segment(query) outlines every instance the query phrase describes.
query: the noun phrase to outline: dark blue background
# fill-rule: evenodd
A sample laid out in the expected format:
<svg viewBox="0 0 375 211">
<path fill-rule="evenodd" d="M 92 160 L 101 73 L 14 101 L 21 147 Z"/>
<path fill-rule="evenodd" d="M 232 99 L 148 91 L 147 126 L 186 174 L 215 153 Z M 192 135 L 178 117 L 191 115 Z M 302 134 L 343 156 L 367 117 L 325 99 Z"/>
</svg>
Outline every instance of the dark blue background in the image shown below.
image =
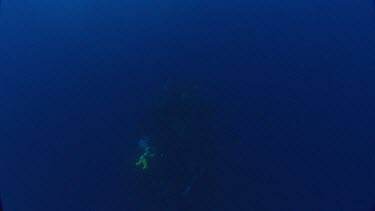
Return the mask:
<svg viewBox="0 0 375 211">
<path fill-rule="evenodd" d="M 272 0 L 219 2 L 215 1 L 157 1 L 81 0 L 50 1 L 44 0 L 3 1 L 0 22 L 0 186 L 4 209 L 8 211 L 79 210 L 137 210 L 131 195 L 135 175 L 131 173 L 136 153 L 137 138 L 135 121 L 163 95 L 165 84 L 176 79 L 190 81 L 207 97 L 218 112 L 218 118 L 224 129 L 216 144 L 220 160 L 217 174 L 224 197 L 222 210 L 275 210 L 296 211 L 369 210 L 375 200 L 375 94 L 375 12 L 371 1 L 328 0 L 300 1 L 295 0 L 283 1 Z"/>
</svg>

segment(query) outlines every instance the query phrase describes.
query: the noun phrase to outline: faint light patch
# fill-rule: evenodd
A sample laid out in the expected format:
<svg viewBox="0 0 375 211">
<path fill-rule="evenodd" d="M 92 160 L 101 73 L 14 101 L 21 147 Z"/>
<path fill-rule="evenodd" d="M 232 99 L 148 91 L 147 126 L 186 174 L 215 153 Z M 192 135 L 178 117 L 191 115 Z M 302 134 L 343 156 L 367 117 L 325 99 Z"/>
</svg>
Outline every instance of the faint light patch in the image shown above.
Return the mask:
<svg viewBox="0 0 375 211">
<path fill-rule="evenodd" d="M 145 137 L 141 138 L 138 142 L 138 147 L 141 149 L 145 149 L 150 146 L 150 138 L 148 137 Z"/>
</svg>

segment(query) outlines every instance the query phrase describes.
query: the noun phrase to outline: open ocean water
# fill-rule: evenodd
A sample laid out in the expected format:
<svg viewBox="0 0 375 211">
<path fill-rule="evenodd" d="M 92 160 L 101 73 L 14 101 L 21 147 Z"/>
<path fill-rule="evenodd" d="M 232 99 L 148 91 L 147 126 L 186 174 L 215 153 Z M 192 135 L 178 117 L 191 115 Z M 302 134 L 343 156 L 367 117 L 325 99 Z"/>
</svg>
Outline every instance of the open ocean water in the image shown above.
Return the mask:
<svg viewBox="0 0 375 211">
<path fill-rule="evenodd" d="M 52 0 L 0 0 L 0 207 L 5 211 L 147 211 L 231 211 L 371 211 L 375 209 L 375 3 L 371 0 L 324 0 L 304 1 L 290 0 L 220 1 L 194 0 L 188 1 Z M 143 154 L 149 164 L 147 170 L 135 165 Z"/>
</svg>

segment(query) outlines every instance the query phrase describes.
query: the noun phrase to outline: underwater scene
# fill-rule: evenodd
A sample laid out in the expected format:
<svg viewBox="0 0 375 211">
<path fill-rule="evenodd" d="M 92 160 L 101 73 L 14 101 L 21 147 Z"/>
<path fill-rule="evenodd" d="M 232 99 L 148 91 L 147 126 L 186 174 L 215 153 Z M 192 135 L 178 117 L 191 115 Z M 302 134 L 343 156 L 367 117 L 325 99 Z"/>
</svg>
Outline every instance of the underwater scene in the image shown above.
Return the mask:
<svg viewBox="0 0 375 211">
<path fill-rule="evenodd" d="M 55 0 L 0 0 L 0 211 L 233 211 L 375 211 L 375 1 L 327 0 L 302 1 L 292 0 L 219 1 L 195 0 L 185 1 Z"/>
</svg>

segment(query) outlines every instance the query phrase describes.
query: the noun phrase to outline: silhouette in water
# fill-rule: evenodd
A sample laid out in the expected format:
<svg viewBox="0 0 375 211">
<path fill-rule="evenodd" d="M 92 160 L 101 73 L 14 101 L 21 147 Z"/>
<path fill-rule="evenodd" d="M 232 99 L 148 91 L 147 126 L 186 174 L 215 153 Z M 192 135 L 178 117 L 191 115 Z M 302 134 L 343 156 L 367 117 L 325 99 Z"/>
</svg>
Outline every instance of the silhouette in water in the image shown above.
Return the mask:
<svg viewBox="0 0 375 211">
<path fill-rule="evenodd" d="M 165 96 L 161 98 L 159 104 L 149 111 L 145 117 L 140 122 L 140 129 L 139 133 L 140 139 L 139 145 L 144 147 L 153 147 L 155 155 L 147 159 L 148 164 L 147 169 L 135 168 L 138 175 L 137 195 L 135 196 L 139 202 L 140 206 L 139 210 L 144 210 L 151 209 L 156 211 L 175 210 L 183 211 L 198 210 L 219 210 L 218 206 L 216 185 L 214 160 L 215 158 L 213 140 L 215 140 L 215 133 L 212 120 L 214 112 L 207 101 L 202 97 L 198 95 L 192 86 L 182 85 L 170 86 Z"/>
</svg>

